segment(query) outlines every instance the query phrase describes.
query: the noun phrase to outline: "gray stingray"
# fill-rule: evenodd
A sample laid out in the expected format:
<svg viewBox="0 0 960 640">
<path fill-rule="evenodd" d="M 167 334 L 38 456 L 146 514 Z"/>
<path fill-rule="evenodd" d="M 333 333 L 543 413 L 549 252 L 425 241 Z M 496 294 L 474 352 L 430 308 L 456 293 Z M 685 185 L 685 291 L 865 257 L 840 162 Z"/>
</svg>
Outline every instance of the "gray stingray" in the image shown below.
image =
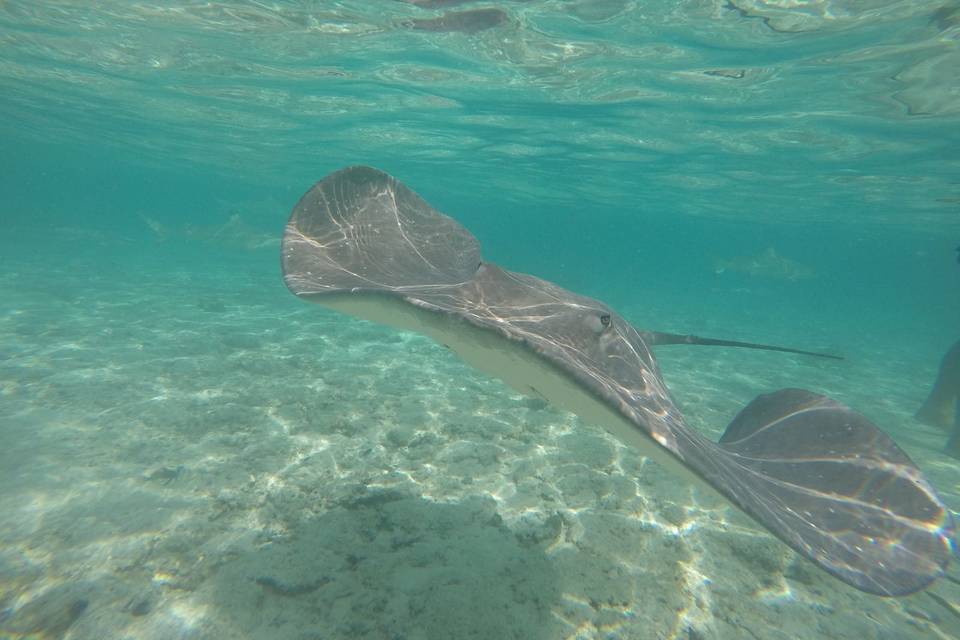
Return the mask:
<svg viewBox="0 0 960 640">
<path fill-rule="evenodd" d="M 359 166 L 340 170 L 314 185 L 294 208 L 282 241 L 282 262 L 285 284 L 299 297 L 345 313 L 430 336 L 479 369 L 501 379 L 519 391 L 541 397 L 596 424 L 655 459 L 712 488 L 804 556 L 849 585 L 877 595 L 902 595 L 922 589 L 944 572 L 955 547 L 953 517 L 912 461 L 892 440 L 860 414 L 826 397 L 796 388 L 759 396 L 737 415 L 717 444 L 688 427 L 666 388 L 650 346 L 694 341 L 682 336 L 638 331 L 603 302 L 579 295 L 534 276 L 508 271 L 482 259 L 478 241 L 456 221 L 442 214 L 394 178 L 376 169 Z"/>
<path fill-rule="evenodd" d="M 917 419 L 924 423 L 943 428 L 957 427 L 960 423 L 960 406 L 957 401 L 960 396 L 960 340 L 947 351 L 942 359 L 936 380 L 927 398 L 915 415 Z"/>
</svg>

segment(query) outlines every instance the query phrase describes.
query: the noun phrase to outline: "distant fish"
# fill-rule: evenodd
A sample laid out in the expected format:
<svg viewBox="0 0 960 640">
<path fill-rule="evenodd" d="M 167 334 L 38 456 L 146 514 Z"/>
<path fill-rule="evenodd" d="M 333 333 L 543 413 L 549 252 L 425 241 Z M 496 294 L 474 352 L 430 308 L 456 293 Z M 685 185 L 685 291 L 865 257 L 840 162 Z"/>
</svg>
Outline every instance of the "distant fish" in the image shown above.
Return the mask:
<svg viewBox="0 0 960 640">
<path fill-rule="evenodd" d="M 157 240 L 163 242 L 173 238 L 207 242 L 233 248 L 252 250 L 267 248 L 276 248 L 280 241 L 272 234 L 261 231 L 245 222 L 241 214 L 233 213 L 226 223 L 211 225 L 200 225 L 188 224 L 181 226 L 169 226 L 140 212 L 139 217 Z"/>
<path fill-rule="evenodd" d="M 471 34 L 497 26 L 506 22 L 508 17 L 504 11 L 494 8 L 480 9 L 446 13 L 439 17 L 427 19 L 414 19 L 404 22 L 403 26 L 416 30 L 439 32 L 458 32 Z"/>
<path fill-rule="evenodd" d="M 739 256 L 729 259 L 714 261 L 714 273 L 722 274 L 728 271 L 758 277 L 794 281 L 809 279 L 816 276 L 816 272 L 811 267 L 781 255 L 771 247 L 756 256 Z"/>
<path fill-rule="evenodd" d="M 156 219 L 148 216 L 141 212 L 139 216 L 143 222 L 155 237 L 161 242 L 166 240 L 169 235 L 169 229 Z"/>
<path fill-rule="evenodd" d="M 717 69 L 706 70 L 702 72 L 705 75 L 709 76 L 733 79 L 742 79 L 746 76 L 747 72 L 745 69 L 725 69 L 721 68 Z"/>
<path fill-rule="evenodd" d="M 241 215 L 235 213 L 223 225 L 185 225 L 184 234 L 187 238 L 209 242 L 235 248 L 250 250 L 278 247 L 279 243 L 275 236 L 258 230 L 244 221 Z"/>
</svg>

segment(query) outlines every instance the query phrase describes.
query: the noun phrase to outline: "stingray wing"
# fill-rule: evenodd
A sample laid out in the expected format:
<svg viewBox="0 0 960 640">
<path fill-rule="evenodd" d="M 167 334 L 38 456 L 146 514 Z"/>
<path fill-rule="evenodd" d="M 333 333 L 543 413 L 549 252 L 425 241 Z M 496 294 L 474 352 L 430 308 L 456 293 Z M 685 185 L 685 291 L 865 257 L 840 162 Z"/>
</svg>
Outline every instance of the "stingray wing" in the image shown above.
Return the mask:
<svg viewBox="0 0 960 640">
<path fill-rule="evenodd" d="M 701 475 L 742 509 L 799 552 L 845 582 L 867 592 L 888 596 L 903 595 L 922 589 L 943 573 L 953 553 L 955 534 L 951 514 L 911 460 L 895 442 L 863 416 L 830 398 L 799 389 L 786 389 L 757 397 L 732 420 L 718 445 L 698 441 L 685 448 L 688 459 L 701 468 Z"/>
<path fill-rule="evenodd" d="M 290 290 L 299 296 L 348 291 L 400 292 L 407 288 L 428 289 L 432 286 L 460 283 L 472 279 L 480 262 L 480 247 L 475 237 L 453 219 L 434 210 L 415 193 L 387 174 L 369 167 L 355 166 L 334 173 L 311 188 L 295 206 L 284 235 L 281 249 L 284 280 Z"/>
</svg>

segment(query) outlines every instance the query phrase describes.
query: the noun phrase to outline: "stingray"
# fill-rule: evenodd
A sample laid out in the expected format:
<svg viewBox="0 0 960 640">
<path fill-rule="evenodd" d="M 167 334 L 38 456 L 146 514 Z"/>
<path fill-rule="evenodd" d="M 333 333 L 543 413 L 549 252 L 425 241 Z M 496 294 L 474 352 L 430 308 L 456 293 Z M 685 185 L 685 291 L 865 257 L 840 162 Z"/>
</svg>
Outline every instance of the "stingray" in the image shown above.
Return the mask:
<svg viewBox="0 0 960 640">
<path fill-rule="evenodd" d="M 960 428 L 960 406 L 957 401 L 960 396 L 960 341 L 957 341 L 947 352 L 942 359 L 936 380 L 927 398 L 915 415 L 916 419 L 927 424 L 945 429 L 952 427 L 956 429 Z"/>
<path fill-rule="evenodd" d="M 502 380 L 518 391 L 545 400 L 607 430 L 642 453 L 718 493 L 803 556 L 842 581 L 867 592 L 891 597 L 922 590 L 945 571 L 956 543 L 952 515 L 908 456 L 870 420 L 828 397 L 800 389 L 785 389 L 757 397 L 735 417 L 717 443 L 687 425 L 664 383 L 651 347 L 661 344 L 696 343 L 688 337 L 637 330 L 607 305 L 534 276 L 510 271 L 482 259 L 478 241 L 455 220 L 439 212 L 395 178 L 371 167 L 355 166 L 335 172 L 314 185 L 294 207 L 281 244 L 284 283 L 298 297 L 347 314 L 432 337 L 478 369 Z"/>
</svg>

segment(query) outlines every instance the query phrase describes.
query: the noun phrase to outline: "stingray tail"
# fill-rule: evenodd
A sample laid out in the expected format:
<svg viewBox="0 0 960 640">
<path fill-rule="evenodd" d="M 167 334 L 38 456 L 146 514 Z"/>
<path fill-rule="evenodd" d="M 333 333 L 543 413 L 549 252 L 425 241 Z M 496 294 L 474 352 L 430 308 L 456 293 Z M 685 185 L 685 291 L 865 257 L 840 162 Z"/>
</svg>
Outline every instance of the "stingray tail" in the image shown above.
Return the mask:
<svg viewBox="0 0 960 640">
<path fill-rule="evenodd" d="M 644 336 L 649 338 L 649 342 L 652 346 L 679 344 L 737 347 L 792 353 L 839 360 L 844 360 L 842 356 L 818 352 L 814 352 L 779 346 L 745 342 L 708 338 L 698 336 L 658 332 L 647 332 Z"/>
<path fill-rule="evenodd" d="M 827 397 L 799 389 L 786 389 L 757 397 L 734 418 L 718 444 L 703 442 L 690 453 L 698 456 L 701 475 L 737 505 L 797 551 L 838 578 L 864 591 L 888 597 L 919 591 L 943 574 L 956 547 L 953 517 L 907 455 L 890 438 L 865 417 Z"/>
</svg>

